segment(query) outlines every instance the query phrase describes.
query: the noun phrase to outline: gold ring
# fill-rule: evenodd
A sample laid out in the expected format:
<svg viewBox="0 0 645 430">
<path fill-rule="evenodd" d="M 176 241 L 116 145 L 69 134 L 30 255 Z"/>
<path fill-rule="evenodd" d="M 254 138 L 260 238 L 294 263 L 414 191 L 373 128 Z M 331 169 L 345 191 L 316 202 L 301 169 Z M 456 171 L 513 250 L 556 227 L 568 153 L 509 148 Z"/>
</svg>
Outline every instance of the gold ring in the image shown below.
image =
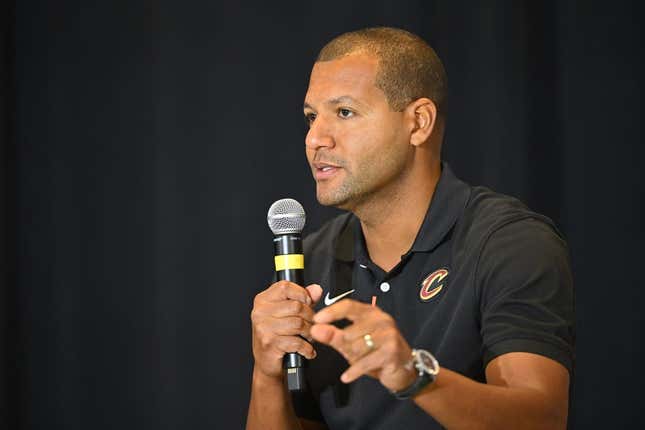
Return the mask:
<svg viewBox="0 0 645 430">
<path fill-rule="evenodd" d="M 371 350 L 374 348 L 374 342 L 370 334 L 365 334 L 363 337 L 365 343 L 368 349 Z"/>
</svg>

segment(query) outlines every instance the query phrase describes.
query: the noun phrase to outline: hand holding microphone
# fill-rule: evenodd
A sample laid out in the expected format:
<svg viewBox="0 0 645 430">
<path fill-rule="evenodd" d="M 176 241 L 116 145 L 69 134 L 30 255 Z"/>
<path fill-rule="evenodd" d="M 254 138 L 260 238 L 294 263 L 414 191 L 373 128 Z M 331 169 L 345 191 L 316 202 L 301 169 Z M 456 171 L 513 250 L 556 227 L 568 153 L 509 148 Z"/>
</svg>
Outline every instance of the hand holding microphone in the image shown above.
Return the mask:
<svg viewBox="0 0 645 430">
<path fill-rule="evenodd" d="M 322 289 L 316 284 L 303 288 L 304 278 L 303 274 L 304 260 L 300 235 L 305 222 L 305 214 L 303 208 L 297 201 L 290 199 L 282 199 L 274 203 L 269 210 L 267 219 L 274 234 L 275 261 L 277 282 L 256 296 L 252 313 L 253 351 L 256 367 L 267 376 L 280 378 L 286 373 L 288 387 L 290 392 L 305 389 L 304 367 L 306 362 L 305 358 L 311 359 L 315 357 L 315 349 L 306 339 L 310 339 L 310 329 L 313 322 L 313 305 L 322 297 Z"/>
</svg>

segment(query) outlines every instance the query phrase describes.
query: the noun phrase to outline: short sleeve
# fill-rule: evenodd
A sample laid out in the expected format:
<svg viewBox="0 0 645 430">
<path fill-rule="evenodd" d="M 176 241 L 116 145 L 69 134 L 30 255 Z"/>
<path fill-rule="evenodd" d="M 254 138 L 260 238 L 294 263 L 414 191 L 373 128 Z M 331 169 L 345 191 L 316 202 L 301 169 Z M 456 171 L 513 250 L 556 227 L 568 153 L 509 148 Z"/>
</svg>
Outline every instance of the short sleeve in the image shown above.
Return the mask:
<svg viewBox="0 0 645 430">
<path fill-rule="evenodd" d="M 540 220 L 531 218 L 507 224 L 492 233 L 482 249 L 475 280 L 479 297 L 481 317 L 481 333 L 483 341 L 483 362 L 485 366 L 496 357 L 509 352 L 530 352 L 550 358 L 560 363 L 572 373 L 574 364 L 574 295 L 568 248 L 554 228 Z"/>
</svg>

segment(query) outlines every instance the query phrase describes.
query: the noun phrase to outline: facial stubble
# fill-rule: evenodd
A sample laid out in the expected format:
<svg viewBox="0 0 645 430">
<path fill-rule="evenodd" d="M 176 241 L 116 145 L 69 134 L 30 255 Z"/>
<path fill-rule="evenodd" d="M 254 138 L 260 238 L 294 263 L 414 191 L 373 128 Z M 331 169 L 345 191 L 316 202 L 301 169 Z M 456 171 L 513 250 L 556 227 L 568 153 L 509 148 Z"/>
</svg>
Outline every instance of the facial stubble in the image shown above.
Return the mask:
<svg viewBox="0 0 645 430">
<path fill-rule="evenodd" d="M 352 211 L 369 201 L 379 197 L 391 198 L 396 201 L 396 196 L 392 194 L 398 179 L 404 175 L 408 158 L 408 152 L 392 147 L 390 151 L 384 152 L 375 151 L 368 157 L 363 157 L 360 163 L 351 171 L 347 165 L 340 173 L 345 176 L 340 184 L 324 193 L 321 189 L 321 185 L 317 183 L 317 199 L 321 205 L 330 206 Z"/>
</svg>

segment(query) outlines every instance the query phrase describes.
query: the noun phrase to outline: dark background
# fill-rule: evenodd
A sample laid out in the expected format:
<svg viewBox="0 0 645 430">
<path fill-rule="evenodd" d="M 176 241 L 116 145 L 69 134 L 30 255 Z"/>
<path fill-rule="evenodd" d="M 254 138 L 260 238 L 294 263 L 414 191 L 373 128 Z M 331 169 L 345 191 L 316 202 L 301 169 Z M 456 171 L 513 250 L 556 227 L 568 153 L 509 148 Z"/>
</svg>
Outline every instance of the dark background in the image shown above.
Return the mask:
<svg viewBox="0 0 645 430">
<path fill-rule="evenodd" d="M 303 2 L 279 7 L 259 1 L 238 3 L 145 1 L 91 2 L 21 0 L 1 5 L 0 118 L 2 288 L 0 298 L 0 429 L 188 429 L 243 428 L 252 368 L 249 314 L 253 298 L 271 274 L 272 248 L 264 214 L 272 201 L 288 195 L 301 201 L 307 210 L 309 232 L 334 213 L 315 204 L 313 183 L 304 159 L 302 104 L 312 60 L 325 42 L 341 32 L 372 25 L 397 25 L 421 35 L 434 46 L 447 67 L 451 93 L 448 139 L 443 153 L 459 177 L 518 197 L 556 220 L 568 239 L 573 256 L 577 306 L 577 373 L 572 418 L 576 428 L 626 428 L 642 422 L 643 341 L 642 217 L 643 75 L 643 9 L 638 2 L 560 1 L 465 2 L 420 0 L 415 2 Z"/>
</svg>

